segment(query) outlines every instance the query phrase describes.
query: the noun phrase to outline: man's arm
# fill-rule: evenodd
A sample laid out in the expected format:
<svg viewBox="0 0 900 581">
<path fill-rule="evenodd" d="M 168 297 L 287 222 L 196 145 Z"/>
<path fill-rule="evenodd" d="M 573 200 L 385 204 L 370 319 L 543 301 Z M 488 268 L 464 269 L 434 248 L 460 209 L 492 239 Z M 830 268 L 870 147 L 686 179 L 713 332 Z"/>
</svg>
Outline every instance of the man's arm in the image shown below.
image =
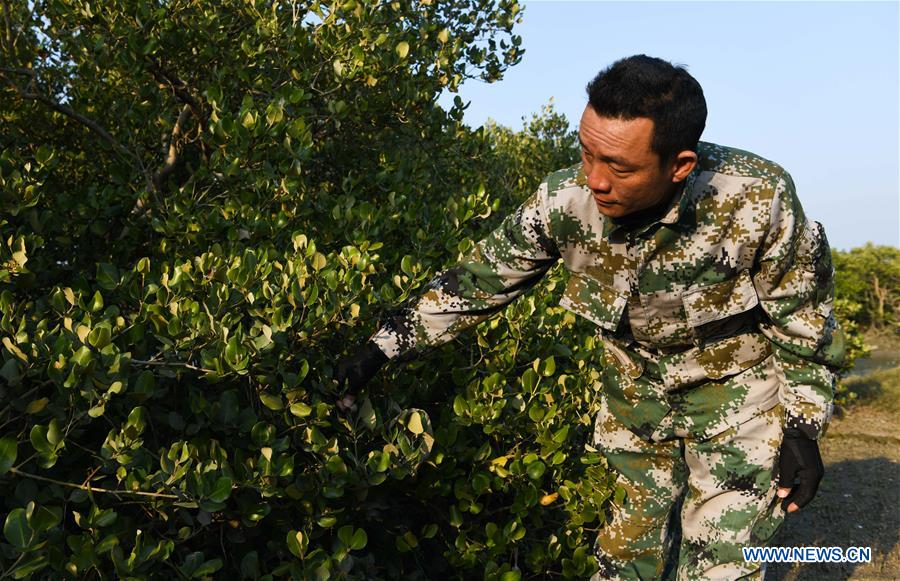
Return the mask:
<svg viewBox="0 0 900 581">
<path fill-rule="evenodd" d="M 382 326 L 370 339 L 390 358 L 413 355 L 422 350 L 445 343 L 463 331 L 496 313 L 535 284 L 560 259 L 559 251 L 548 228 L 547 205 L 548 186 L 545 180 L 533 194 L 455 266 L 437 275 L 427 286 L 423 293 L 407 305 L 388 312 L 382 319 Z"/>
<path fill-rule="evenodd" d="M 761 305 L 767 316 L 759 328 L 773 344 L 777 372 L 781 383 L 780 398 L 785 410 L 785 433 L 815 439 L 821 437 L 831 416 L 835 370 L 841 365 L 844 355 L 843 333 L 833 314 L 834 276 L 829 245 L 821 225 L 807 219 L 797 198 L 793 181 L 787 173 L 783 173 L 777 183 L 771 214 L 770 229 L 761 251 L 760 268 L 753 278 Z"/>
</svg>

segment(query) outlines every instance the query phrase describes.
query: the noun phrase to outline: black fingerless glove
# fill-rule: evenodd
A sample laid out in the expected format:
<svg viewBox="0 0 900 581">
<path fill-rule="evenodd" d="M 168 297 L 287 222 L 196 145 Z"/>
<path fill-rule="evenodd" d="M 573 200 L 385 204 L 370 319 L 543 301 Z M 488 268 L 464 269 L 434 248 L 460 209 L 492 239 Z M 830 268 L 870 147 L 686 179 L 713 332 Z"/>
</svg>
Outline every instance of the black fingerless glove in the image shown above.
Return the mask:
<svg viewBox="0 0 900 581">
<path fill-rule="evenodd" d="M 343 358 L 338 362 L 333 377 L 338 384 L 338 388 L 342 393 L 347 392 L 354 393 L 366 385 L 375 374 L 389 359 L 374 342 L 369 341 L 351 355 Z"/>
<path fill-rule="evenodd" d="M 824 467 L 816 440 L 809 439 L 798 430 L 791 428 L 784 429 L 784 435 L 780 450 L 779 465 L 779 487 L 792 488 L 789 494 L 782 502 L 782 508 L 786 511 L 790 503 L 795 503 L 799 508 L 803 508 L 815 497 L 820 482 L 824 475 Z"/>
</svg>

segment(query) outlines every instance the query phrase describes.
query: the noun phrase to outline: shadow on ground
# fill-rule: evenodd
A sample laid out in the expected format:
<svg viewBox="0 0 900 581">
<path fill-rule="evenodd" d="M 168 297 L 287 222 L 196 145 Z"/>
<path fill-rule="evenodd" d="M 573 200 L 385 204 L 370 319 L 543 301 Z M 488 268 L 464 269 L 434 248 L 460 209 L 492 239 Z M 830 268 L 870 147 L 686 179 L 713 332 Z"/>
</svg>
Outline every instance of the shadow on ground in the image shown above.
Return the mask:
<svg viewBox="0 0 900 581">
<path fill-rule="evenodd" d="M 787 518 L 774 543 L 778 546 L 859 547 L 872 547 L 872 562 L 860 564 L 836 563 L 771 564 L 767 572 L 766 579 L 789 581 L 836 579 L 900 579 L 900 554 L 900 464 L 884 457 L 873 457 L 864 459 L 846 460 L 828 464 L 818 495 L 814 502 L 802 511 Z M 854 442 L 854 446 L 878 448 L 887 444 L 881 440 L 867 441 Z"/>
</svg>

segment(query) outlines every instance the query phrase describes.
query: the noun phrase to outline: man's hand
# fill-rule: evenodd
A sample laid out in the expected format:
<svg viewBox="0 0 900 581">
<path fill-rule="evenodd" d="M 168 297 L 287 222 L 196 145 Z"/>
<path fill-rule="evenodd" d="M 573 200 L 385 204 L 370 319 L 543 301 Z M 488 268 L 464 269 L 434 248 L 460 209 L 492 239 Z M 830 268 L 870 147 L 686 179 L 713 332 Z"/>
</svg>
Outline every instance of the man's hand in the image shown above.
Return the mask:
<svg viewBox="0 0 900 581">
<path fill-rule="evenodd" d="M 338 387 L 340 396 L 336 404 L 341 411 L 346 411 L 351 408 L 355 400 L 356 394 L 375 374 L 388 359 L 388 358 L 374 342 L 367 342 L 354 353 L 339 360 L 335 369 L 333 378 Z"/>
<path fill-rule="evenodd" d="M 790 514 L 806 506 L 815 496 L 820 482 L 824 474 L 824 466 L 820 455 L 817 441 L 807 438 L 799 431 L 789 428 L 785 430 L 780 450 L 779 463 L 779 478 L 777 496 L 782 499 L 782 508 Z"/>
</svg>

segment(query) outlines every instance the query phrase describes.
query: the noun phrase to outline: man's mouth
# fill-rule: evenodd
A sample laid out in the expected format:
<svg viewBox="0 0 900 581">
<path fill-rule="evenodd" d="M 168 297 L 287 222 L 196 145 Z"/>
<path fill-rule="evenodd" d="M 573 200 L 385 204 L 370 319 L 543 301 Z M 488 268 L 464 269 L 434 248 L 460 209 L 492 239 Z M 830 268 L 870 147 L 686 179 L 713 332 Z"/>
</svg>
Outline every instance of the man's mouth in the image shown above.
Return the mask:
<svg viewBox="0 0 900 581">
<path fill-rule="evenodd" d="M 606 201 L 595 195 L 593 195 L 593 197 L 596 203 L 603 206 L 609 206 L 616 205 L 616 203 L 611 201 Z"/>
</svg>

